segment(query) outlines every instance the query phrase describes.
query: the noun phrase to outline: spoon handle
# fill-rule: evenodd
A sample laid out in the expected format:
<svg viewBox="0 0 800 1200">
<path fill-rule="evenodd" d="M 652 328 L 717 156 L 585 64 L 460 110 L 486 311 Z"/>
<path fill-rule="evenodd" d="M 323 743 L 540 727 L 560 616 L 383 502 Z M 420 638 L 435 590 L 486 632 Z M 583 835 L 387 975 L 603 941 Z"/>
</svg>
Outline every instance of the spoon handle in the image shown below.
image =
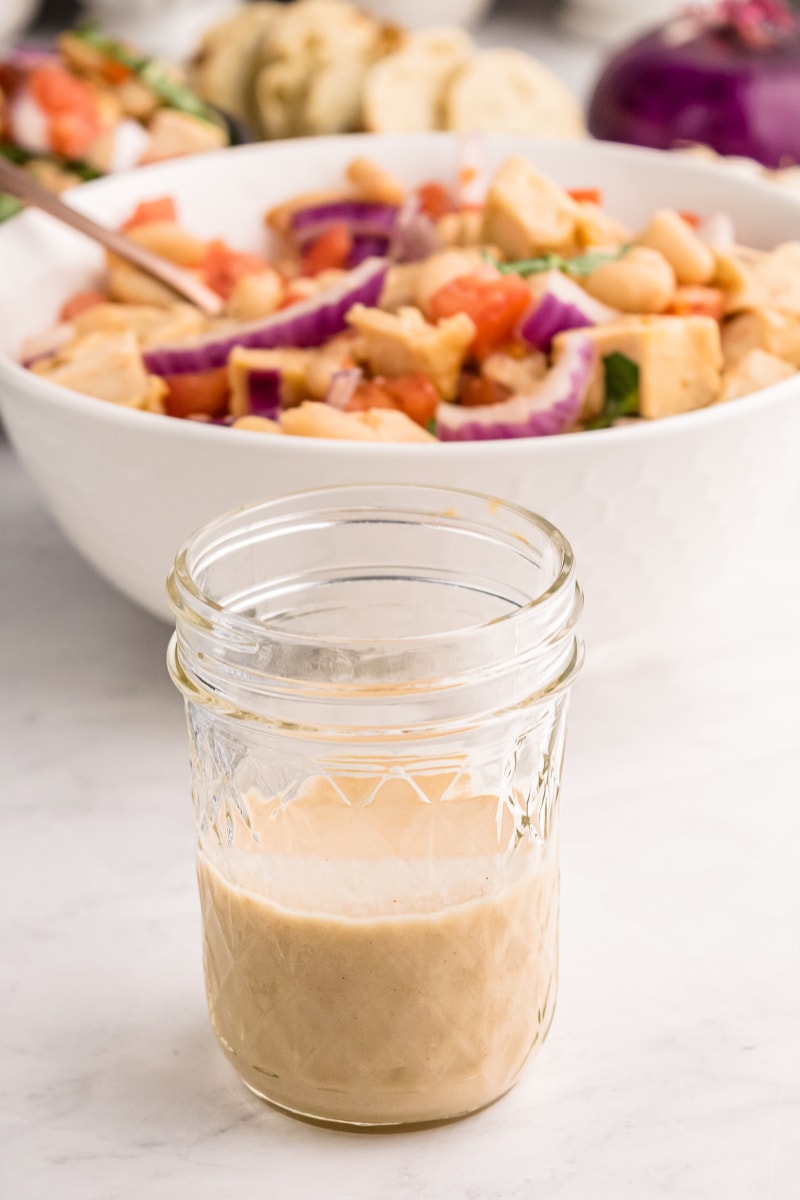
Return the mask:
<svg viewBox="0 0 800 1200">
<path fill-rule="evenodd" d="M 26 204 L 37 208 L 93 239 L 118 256 L 126 260 L 166 285 L 207 314 L 213 316 L 220 314 L 223 304 L 222 298 L 188 272 L 146 249 L 117 231 L 101 225 L 64 202 L 54 193 L 41 186 L 30 173 L 14 165 L 0 155 L 0 190 L 12 195 Z"/>
</svg>

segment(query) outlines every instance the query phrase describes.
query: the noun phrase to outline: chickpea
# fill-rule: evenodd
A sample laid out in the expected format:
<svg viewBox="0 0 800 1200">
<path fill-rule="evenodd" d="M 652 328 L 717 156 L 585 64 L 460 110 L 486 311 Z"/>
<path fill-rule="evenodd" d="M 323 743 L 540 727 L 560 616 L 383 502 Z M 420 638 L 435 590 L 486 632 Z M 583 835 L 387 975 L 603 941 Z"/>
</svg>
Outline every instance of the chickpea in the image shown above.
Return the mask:
<svg viewBox="0 0 800 1200">
<path fill-rule="evenodd" d="M 281 429 L 277 422 L 255 415 L 245 415 L 234 422 L 232 427 L 236 429 L 275 434 L 281 434 Z"/>
<path fill-rule="evenodd" d="M 448 246 L 479 246 L 483 240 L 483 214 L 481 209 L 444 214 L 436 223 L 437 232 L 441 240 Z"/>
<path fill-rule="evenodd" d="M 664 209 L 657 212 L 636 240 L 636 245 L 649 247 L 660 252 L 672 266 L 679 285 L 701 285 L 709 283 L 715 275 L 715 259 L 712 250 L 699 239 L 690 226 L 675 210 Z"/>
<path fill-rule="evenodd" d="M 272 269 L 243 276 L 235 285 L 233 292 L 226 306 L 227 315 L 240 320 L 252 320 L 267 316 L 277 310 L 284 296 L 284 285 L 279 275 Z"/>
<path fill-rule="evenodd" d="M 369 201 L 394 205 L 401 205 L 404 199 L 405 190 L 402 184 L 391 174 L 367 157 L 358 157 L 351 162 L 346 173 L 347 178 L 362 198 Z"/>
<path fill-rule="evenodd" d="M 588 293 L 601 302 L 622 312 L 640 314 L 661 313 L 668 307 L 673 298 L 676 286 L 675 271 L 662 254 L 648 247 L 635 246 L 621 258 L 603 264 L 595 269 L 583 282 Z"/>
<path fill-rule="evenodd" d="M 129 238 L 154 253 L 178 265 L 186 267 L 196 267 L 203 263 L 206 252 L 206 244 L 172 221 L 153 221 L 135 227 L 127 232 Z"/>
</svg>

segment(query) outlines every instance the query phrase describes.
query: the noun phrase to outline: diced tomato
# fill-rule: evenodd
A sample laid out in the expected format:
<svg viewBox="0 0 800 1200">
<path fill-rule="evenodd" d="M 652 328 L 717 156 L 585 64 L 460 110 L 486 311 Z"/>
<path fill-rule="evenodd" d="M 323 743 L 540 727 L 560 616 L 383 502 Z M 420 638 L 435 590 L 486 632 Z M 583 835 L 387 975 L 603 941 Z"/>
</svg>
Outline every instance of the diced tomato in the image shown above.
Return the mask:
<svg viewBox="0 0 800 1200">
<path fill-rule="evenodd" d="M 100 110 L 94 92 L 84 81 L 78 79 L 56 64 L 44 64 L 33 69 L 28 75 L 27 84 L 31 97 L 47 117 L 50 146 L 54 152 L 69 158 L 80 158 L 101 132 Z"/>
<path fill-rule="evenodd" d="M 133 74 L 132 68 L 111 57 L 103 57 L 99 65 L 100 72 L 104 80 L 112 86 L 120 84 L 130 79 Z"/>
<path fill-rule="evenodd" d="M 434 418 L 439 402 L 439 395 L 432 382 L 424 374 L 414 374 L 390 379 L 386 379 L 383 384 L 390 397 L 394 400 L 397 408 L 418 424 L 424 427 Z"/>
<path fill-rule="evenodd" d="M 453 280 L 437 291 L 428 303 L 429 316 L 436 321 L 463 312 L 471 317 L 476 327 L 476 333 L 470 351 L 476 359 L 482 360 L 512 338 L 515 326 L 531 302 L 531 293 L 524 281 L 515 275 L 497 276 L 466 275 Z"/>
<path fill-rule="evenodd" d="M 361 382 L 355 390 L 346 407 L 346 412 L 365 411 L 375 408 L 393 409 L 401 411 L 412 420 L 424 427 L 435 415 L 439 400 L 439 396 L 432 382 L 423 374 L 412 374 L 393 378 L 379 377 Z"/>
<path fill-rule="evenodd" d="M 84 312 L 93 307 L 107 302 L 107 298 L 102 292 L 95 290 L 77 291 L 67 299 L 61 309 L 59 315 L 59 320 L 63 322 L 69 322 Z"/>
<path fill-rule="evenodd" d="M 261 257 L 232 250 L 221 238 L 208 243 L 205 259 L 202 266 L 205 283 L 225 299 L 229 299 L 238 281 L 248 275 L 264 272 L 269 269 L 269 264 Z"/>
<path fill-rule="evenodd" d="M 421 212 L 433 220 L 437 220 L 448 213 L 452 212 L 455 207 L 453 198 L 450 192 L 443 184 L 436 182 L 428 182 L 419 187 L 416 194 L 419 200 Z"/>
<path fill-rule="evenodd" d="M 308 276 L 314 276 L 325 270 L 344 268 L 353 249 L 353 238 L 348 226 L 342 222 L 331 226 L 312 243 L 303 254 L 301 266 L 302 274 Z"/>
<path fill-rule="evenodd" d="M 691 286 L 679 286 L 675 292 L 673 300 L 669 310 L 672 314 L 681 316 L 692 315 L 703 315 L 712 317 L 716 320 L 721 320 L 724 314 L 725 302 L 725 295 L 719 288 L 699 285 Z"/>
<path fill-rule="evenodd" d="M 684 221 L 693 229 L 697 229 L 701 225 L 702 221 L 701 217 L 695 213 L 690 211 L 682 211 L 678 213 Z"/>
<path fill-rule="evenodd" d="M 592 203 L 598 205 L 602 205 L 603 199 L 603 194 L 601 190 L 596 188 L 577 188 L 575 189 L 567 189 L 568 195 L 578 203 Z"/>
<path fill-rule="evenodd" d="M 141 225 L 158 222 L 177 222 L 177 212 L 175 203 L 172 197 L 165 196 L 154 199 L 139 202 L 131 215 L 120 227 L 122 231 L 126 232 Z"/>
<path fill-rule="evenodd" d="M 459 386 L 459 399 L 461 404 L 465 406 L 483 406 L 495 404 L 506 400 L 511 394 L 510 390 L 499 382 L 468 372 L 462 374 Z"/>
<path fill-rule="evenodd" d="M 229 387 L 227 367 L 205 372 L 180 374 L 164 377 L 169 389 L 165 399 L 165 409 L 170 416 L 185 418 L 201 414 L 213 417 L 224 416 L 227 410 Z"/>
<path fill-rule="evenodd" d="M 374 408 L 391 409 L 396 409 L 397 404 L 386 388 L 386 380 L 365 380 L 359 383 L 345 407 L 345 411 L 352 412 L 367 411 Z"/>
</svg>

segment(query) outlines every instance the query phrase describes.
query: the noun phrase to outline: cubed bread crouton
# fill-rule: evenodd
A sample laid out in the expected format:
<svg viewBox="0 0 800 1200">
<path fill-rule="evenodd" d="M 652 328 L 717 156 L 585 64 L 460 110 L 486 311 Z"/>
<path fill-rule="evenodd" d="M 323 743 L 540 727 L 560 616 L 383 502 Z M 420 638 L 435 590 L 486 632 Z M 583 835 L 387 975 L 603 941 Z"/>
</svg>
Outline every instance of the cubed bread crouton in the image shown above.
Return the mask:
<svg viewBox="0 0 800 1200">
<path fill-rule="evenodd" d="M 399 264 L 395 262 L 389 265 L 378 306 L 382 309 L 389 312 L 395 312 L 404 307 L 415 304 L 417 282 L 423 263 L 417 262 Z"/>
<path fill-rule="evenodd" d="M 726 401 L 751 394 L 796 374 L 797 368 L 784 360 L 757 347 L 748 351 L 735 365 L 723 371 L 720 401 Z"/>
<path fill-rule="evenodd" d="M 520 358 L 504 352 L 495 352 L 484 359 L 481 365 L 481 376 L 508 388 L 511 392 L 524 394 L 535 388 L 547 374 L 548 367 L 546 355 L 540 352 L 533 351 Z"/>
<path fill-rule="evenodd" d="M 652 419 L 686 412 L 706 406 L 716 401 L 720 396 L 722 359 L 718 324 L 713 318 L 702 316 L 650 316 L 626 318 L 580 331 L 593 340 L 599 355 L 595 377 L 585 397 L 581 418 L 585 420 L 598 415 L 602 411 L 604 399 L 604 358 L 616 351 L 635 361 L 639 368 L 639 412 L 642 417 Z M 554 347 L 558 348 L 560 337 L 554 339 Z"/>
<path fill-rule="evenodd" d="M 268 350 L 248 349 L 237 345 L 231 352 L 228 359 L 228 373 L 230 388 L 229 408 L 232 415 L 242 416 L 250 413 L 251 377 L 262 372 L 280 372 L 280 399 L 282 404 L 288 407 L 299 403 L 304 398 L 306 386 L 306 375 L 314 352 L 292 348 Z"/>
<path fill-rule="evenodd" d="M 725 311 L 732 314 L 747 310 L 769 308 L 800 316 L 800 242 L 789 242 L 781 245 L 769 253 L 737 247 L 716 252 L 716 283 L 725 292 L 726 302 Z"/>
<path fill-rule="evenodd" d="M 372 373 L 392 377 L 420 373 L 429 378 L 443 399 L 452 399 L 455 395 L 462 363 L 475 334 L 474 322 L 465 314 L 459 313 L 434 325 L 428 323 L 418 309 L 410 307 L 393 314 L 356 304 L 348 313 L 348 323 L 362 335 L 355 349 L 356 356 L 369 365 Z"/>
<path fill-rule="evenodd" d="M 33 365 L 32 370 L 50 381 L 83 394 L 124 406 L 152 411 L 162 411 L 162 402 L 167 390 L 163 380 L 147 374 L 135 335 L 131 331 L 116 334 L 92 333 L 74 341 L 63 348 L 54 359 Z"/>
<path fill-rule="evenodd" d="M 356 336 L 354 332 L 349 330 L 344 333 L 336 336 L 318 349 L 309 352 L 309 359 L 306 375 L 306 390 L 309 398 L 323 400 L 326 396 L 333 376 L 339 372 L 355 367 L 356 363 L 353 352 Z"/>
<path fill-rule="evenodd" d="M 560 137 L 580 137 L 586 134 L 579 102 L 575 96 L 548 67 L 531 56 L 513 48 L 496 48 L 477 53 L 458 70 L 447 87 L 444 103 L 445 129 L 514 132 Z"/>
<path fill-rule="evenodd" d="M 722 349 L 726 368 L 735 365 L 753 349 L 759 349 L 791 363 L 796 367 L 800 367 L 800 315 L 782 313 L 771 309 L 758 309 L 741 313 L 725 323 L 722 330 Z"/>
<path fill-rule="evenodd" d="M 567 255 L 577 250 L 578 205 L 562 188 L 535 170 L 524 157 L 517 155 L 506 160 L 494 176 L 489 187 L 483 217 L 482 239 L 487 243 L 496 245 L 506 257 L 513 260 L 535 256 L 550 251 Z"/>
</svg>

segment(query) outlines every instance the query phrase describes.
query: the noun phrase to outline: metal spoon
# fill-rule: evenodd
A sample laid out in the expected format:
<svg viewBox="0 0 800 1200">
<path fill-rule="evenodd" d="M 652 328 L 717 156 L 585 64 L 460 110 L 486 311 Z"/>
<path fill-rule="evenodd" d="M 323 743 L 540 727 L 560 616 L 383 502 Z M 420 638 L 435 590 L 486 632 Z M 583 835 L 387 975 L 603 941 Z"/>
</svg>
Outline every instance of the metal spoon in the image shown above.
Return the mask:
<svg viewBox="0 0 800 1200">
<path fill-rule="evenodd" d="M 188 272 L 146 249 L 118 232 L 99 224 L 67 204 L 55 194 L 41 186 L 28 172 L 12 164 L 0 155 L 0 191 L 9 193 L 27 205 L 38 208 L 103 245 L 114 254 L 128 261 L 167 286 L 210 316 L 220 315 L 223 304 L 222 298 Z"/>
</svg>

